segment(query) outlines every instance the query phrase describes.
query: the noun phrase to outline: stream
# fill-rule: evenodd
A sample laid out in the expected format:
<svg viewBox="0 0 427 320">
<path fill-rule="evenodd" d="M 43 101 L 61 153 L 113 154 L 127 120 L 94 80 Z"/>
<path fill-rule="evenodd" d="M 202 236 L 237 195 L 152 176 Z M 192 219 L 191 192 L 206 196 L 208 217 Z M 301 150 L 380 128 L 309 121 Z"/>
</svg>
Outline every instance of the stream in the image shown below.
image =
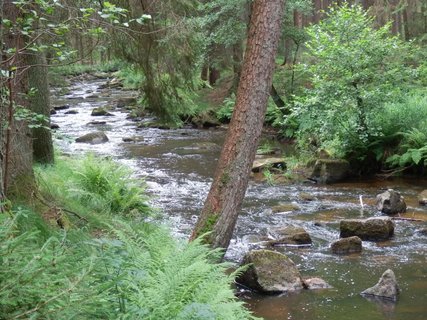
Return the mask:
<svg viewBox="0 0 427 320">
<path fill-rule="evenodd" d="M 367 180 L 327 185 L 305 184 L 270 184 L 266 182 L 250 182 L 232 241 L 226 255 L 228 261 L 239 262 L 245 252 L 256 246 L 257 239 L 267 234 L 267 230 L 272 227 L 290 225 L 303 227 L 311 236 L 313 243 L 311 247 L 280 247 L 276 249 L 288 255 L 297 265 L 303 277 L 316 276 L 325 280 L 334 288 L 273 296 L 263 296 L 253 293 L 244 293 L 242 297 L 254 314 L 269 320 L 282 319 L 309 320 L 320 319 L 338 320 L 353 319 L 399 319 L 427 320 L 427 238 L 416 231 L 427 227 L 427 208 L 418 205 L 417 196 L 423 189 L 427 189 L 427 179 L 394 179 L 389 180 Z M 137 122 L 127 119 L 128 112 L 118 108 L 111 109 L 112 116 L 91 116 L 91 111 L 96 107 L 109 105 L 114 107 L 118 98 L 136 96 L 135 92 L 116 89 L 98 89 L 107 79 L 83 79 L 71 82 L 68 94 L 61 94 L 59 89 L 52 89 L 52 106 L 70 105 L 68 109 L 58 111 L 52 117 L 52 122 L 59 125 L 55 135 L 56 143 L 63 152 L 74 154 L 90 151 L 107 156 L 112 156 L 133 169 L 137 176 L 145 180 L 152 205 L 164 213 L 164 220 L 176 237 L 184 239 L 189 236 L 208 192 L 226 130 L 222 128 L 212 130 L 187 128 L 172 130 L 137 127 Z M 377 243 L 364 241 L 362 254 L 335 255 L 330 252 L 330 242 L 339 238 L 339 220 L 345 218 L 371 217 L 381 215 L 373 207 L 375 195 L 391 187 L 403 194 L 409 210 L 402 217 L 421 219 L 425 221 L 396 221 L 395 235 L 391 240 Z M 398 302 L 371 301 L 359 295 L 361 291 L 376 284 L 382 273 L 389 268 L 395 272 L 401 291 Z M 75 138 L 97 130 L 104 131 L 110 140 L 106 143 L 94 145 L 73 142 Z M 282 203 L 291 205 L 293 210 L 274 214 L 271 208 Z M 135 142 L 122 142 L 124 137 L 137 137 Z M 359 200 L 361 195 L 366 203 L 362 209 Z M 105 124 L 88 124 L 92 121 L 101 121 Z M 78 113 L 69 114 L 70 109 Z"/>
</svg>

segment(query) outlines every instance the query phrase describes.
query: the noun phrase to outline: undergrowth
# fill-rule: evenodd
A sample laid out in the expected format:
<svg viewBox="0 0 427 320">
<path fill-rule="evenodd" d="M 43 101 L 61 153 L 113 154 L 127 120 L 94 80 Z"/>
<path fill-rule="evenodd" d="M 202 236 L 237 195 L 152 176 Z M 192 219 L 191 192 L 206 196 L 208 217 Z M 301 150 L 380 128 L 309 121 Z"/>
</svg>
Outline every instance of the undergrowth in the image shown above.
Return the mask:
<svg viewBox="0 0 427 320">
<path fill-rule="evenodd" d="M 175 240 L 166 229 L 130 216 L 125 213 L 135 209 L 135 205 L 129 206 L 128 202 L 137 204 L 144 203 L 143 210 L 147 209 L 144 196 L 142 202 L 132 200 L 144 195 L 142 189 L 135 190 L 136 186 L 128 171 L 106 159 L 102 160 L 90 155 L 83 159 L 61 159 L 54 167 L 38 167 L 37 171 L 43 202 L 35 208 L 50 206 L 48 210 L 71 210 L 85 218 L 86 225 L 79 227 L 74 222 L 67 228 L 59 228 L 48 223 L 46 215 L 35 212 L 31 207 L 14 207 L 9 211 L 0 214 L 0 319 L 182 319 L 254 319 L 251 315 L 234 296 L 231 285 L 237 272 L 227 275 L 228 263 L 215 263 L 220 255 L 219 251 L 212 251 L 197 240 L 190 243 Z M 100 232 L 94 237 L 87 225 L 92 221 L 97 221 Z M 108 198 L 118 191 L 124 197 L 118 200 L 119 208 L 111 204 L 116 202 Z M 76 216 L 71 215 L 68 220 L 76 220 Z M 128 191 L 130 200 L 124 200 Z"/>
</svg>

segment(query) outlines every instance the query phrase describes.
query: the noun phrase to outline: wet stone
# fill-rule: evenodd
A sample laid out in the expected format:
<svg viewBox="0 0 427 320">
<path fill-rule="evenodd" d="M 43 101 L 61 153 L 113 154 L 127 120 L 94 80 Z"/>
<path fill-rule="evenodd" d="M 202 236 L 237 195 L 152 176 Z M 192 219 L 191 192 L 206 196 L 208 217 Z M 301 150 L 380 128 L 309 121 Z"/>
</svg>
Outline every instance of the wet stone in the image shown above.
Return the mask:
<svg viewBox="0 0 427 320">
<path fill-rule="evenodd" d="M 290 203 L 285 204 L 281 204 L 271 207 L 272 213 L 277 213 L 286 212 L 297 211 L 300 209 L 298 205 Z"/>
<path fill-rule="evenodd" d="M 66 104 L 67 105 L 55 106 L 52 108 L 56 111 L 69 109 L 70 107 L 70 105 Z"/>
<path fill-rule="evenodd" d="M 252 289 L 263 293 L 272 294 L 295 291 L 303 289 L 303 283 L 299 272 L 294 262 L 285 255 L 278 252 L 267 250 L 254 250 L 247 253 L 244 258 L 242 264 L 246 265 L 250 264 L 249 268 L 240 276 L 238 277 L 237 282 L 242 284 Z"/>
<path fill-rule="evenodd" d="M 99 107 L 100 108 L 96 108 L 92 110 L 91 115 L 94 116 L 114 116 L 114 115 L 108 112 L 105 108 Z"/>
<path fill-rule="evenodd" d="M 400 290 L 396 280 L 395 273 L 389 269 L 385 271 L 376 285 L 361 292 L 362 295 L 374 296 L 392 300 L 395 301 L 397 300 Z"/>
<path fill-rule="evenodd" d="M 78 143 L 98 144 L 104 143 L 109 141 L 109 140 L 105 133 L 101 131 L 97 131 L 99 132 L 94 132 L 86 134 L 74 140 Z"/>
<path fill-rule="evenodd" d="M 427 206 L 427 189 L 425 190 L 423 190 L 418 196 L 418 201 L 420 205 L 422 205 Z"/>
<path fill-rule="evenodd" d="M 328 284 L 325 280 L 322 279 L 317 277 L 312 277 L 314 278 L 308 278 L 303 280 L 303 284 L 305 289 L 312 290 L 326 289 L 330 289 L 333 288 L 332 286 Z"/>
<path fill-rule="evenodd" d="M 376 205 L 378 210 L 385 214 L 389 215 L 393 215 L 406 212 L 406 204 L 403 197 L 401 196 L 399 192 L 394 191 L 393 189 L 390 189 L 376 196 Z"/>
<path fill-rule="evenodd" d="M 272 228 L 268 230 L 269 235 L 274 238 L 274 240 L 270 240 L 265 243 L 265 245 L 269 246 L 292 245 L 309 245 L 313 242 L 311 238 L 304 228 L 300 227 L 290 226 L 285 226 L 287 227 Z"/>
<path fill-rule="evenodd" d="M 391 218 L 385 217 L 372 217 L 374 218 L 362 219 L 356 219 L 340 220 L 340 237 L 344 238 L 353 236 L 357 236 L 363 240 L 373 241 L 377 241 L 386 240 L 392 237 L 394 233 L 394 229 L 395 225 Z"/>
<path fill-rule="evenodd" d="M 58 124 L 52 123 L 51 122 L 50 128 L 54 130 L 55 129 L 59 129 L 60 128 Z"/>
<path fill-rule="evenodd" d="M 349 163 L 345 160 L 333 159 L 318 159 L 315 164 L 311 175 L 311 179 L 316 181 L 319 183 L 326 183 L 324 184 L 339 182 L 346 178 L 349 174 L 350 167 Z"/>
<path fill-rule="evenodd" d="M 66 111 L 65 114 L 78 114 L 78 111 L 73 109 L 73 110 Z"/>
<path fill-rule="evenodd" d="M 88 123 L 86 124 L 88 125 L 104 125 L 108 122 L 104 121 L 92 121 Z"/>
<path fill-rule="evenodd" d="M 269 158 L 256 159 L 253 164 L 252 168 L 252 172 L 260 172 L 265 169 L 269 169 L 273 168 L 282 170 L 286 169 L 286 163 L 285 163 L 283 158 L 273 157 Z"/>
<path fill-rule="evenodd" d="M 334 241 L 331 245 L 331 249 L 333 253 L 337 254 L 341 254 L 358 253 L 362 251 L 362 241 L 359 237 L 355 236 L 344 238 Z"/>
</svg>

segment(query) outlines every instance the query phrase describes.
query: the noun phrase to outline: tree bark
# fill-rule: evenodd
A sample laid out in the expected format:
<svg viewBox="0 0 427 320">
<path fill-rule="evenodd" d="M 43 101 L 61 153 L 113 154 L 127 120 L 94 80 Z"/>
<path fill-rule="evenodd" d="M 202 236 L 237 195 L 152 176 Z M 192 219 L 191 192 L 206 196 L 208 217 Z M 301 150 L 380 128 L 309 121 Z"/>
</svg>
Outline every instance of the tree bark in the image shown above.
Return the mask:
<svg viewBox="0 0 427 320">
<path fill-rule="evenodd" d="M 46 127 L 50 127 L 50 94 L 49 89 L 47 63 L 43 53 L 36 53 L 28 56 L 26 61 L 30 68 L 28 73 L 29 81 L 29 87 L 36 89 L 34 94 L 30 98 L 30 110 L 36 113 L 44 115 L 49 120 L 48 123 L 42 123 Z M 54 153 L 51 130 L 42 127 L 40 128 L 36 128 L 32 130 L 33 140 L 33 156 L 35 161 L 46 164 L 53 163 L 54 161 Z"/>
<path fill-rule="evenodd" d="M 34 177 L 32 169 L 32 142 L 30 129 L 25 121 L 18 121 L 13 118 L 14 109 L 10 104 L 24 108 L 28 107 L 28 101 L 27 97 L 28 89 L 28 69 L 25 61 L 27 53 L 25 49 L 25 42 L 23 36 L 17 31 L 13 31 L 3 35 L 4 49 L 15 48 L 17 52 L 11 57 L 7 60 L 2 62 L 2 69 L 11 70 L 9 80 L 2 78 L 2 91 L 7 91 L 11 102 L 7 105 L 2 105 L 0 111 L 2 119 L 8 120 L 4 143 L 0 146 L 3 156 L 3 191 L 5 196 L 15 193 L 22 196 L 24 190 L 33 189 L 34 185 Z M 22 18 L 22 13 L 11 0 L 6 0 L 3 4 L 3 17 L 15 23 L 17 19 Z"/>
<path fill-rule="evenodd" d="M 210 231 L 204 240 L 214 248 L 227 248 L 231 239 L 238 215 L 247 187 L 250 173 L 263 125 L 275 64 L 275 57 L 280 35 L 280 26 L 284 9 L 284 0 L 255 0 L 252 4 L 252 12 L 246 52 L 237 93 L 236 103 L 230 125 L 219 160 L 214 179 L 203 209 L 190 239 L 192 240 Z"/>
</svg>

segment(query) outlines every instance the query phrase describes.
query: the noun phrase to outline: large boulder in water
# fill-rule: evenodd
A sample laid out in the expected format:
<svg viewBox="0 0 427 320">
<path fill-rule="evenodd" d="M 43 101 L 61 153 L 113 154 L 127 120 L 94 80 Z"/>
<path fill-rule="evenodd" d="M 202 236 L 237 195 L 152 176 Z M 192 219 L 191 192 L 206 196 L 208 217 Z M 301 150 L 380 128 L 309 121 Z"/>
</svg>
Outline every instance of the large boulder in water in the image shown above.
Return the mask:
<svg viewBox="0 0 427 320">
<path fill-rule="evenodd" d="M 318 159 L 315 163 L 312 173 L 310 178 L 320 183 L 325 183 L 325 184 L 338 182 L 344 179 L 348 176 L 350 168 L 348 161 L 339 159 Z"/>
<path fill-rule="evenodd" d="M 343 238 L 333 242 L 331 245 L 331 249 L 333 253 L 337 254 L 341 254 L 358 253 L 362 251 L 362 240 L 357 236 L 353 236 L 351 237 Z"/>
<path fill-rule="evenodd" d="M 376 205 L 378 210 L 388 215 L 393 215 L 406 212 L 406 204 L 403 197 L 397 192 L 392 189 L 390 189 L 376 196 Z"/>
<path fill-rule="evenodd" d="M 423 205 L 427 205 L 427 189 L 425 190 L 423 190 L 418 196 L 418 200 L 419 204 Z"/>
<path fill-rule="evenodd" d="M 109 140 L 105 133 L 101 131 L 99 131 L 95 132 L 89 133 L 75 139 L 76 142 L 79 143 L 100 144 L 103 143 L 110 141 Z"/>
<path fill-rule="evenodd" d="M 357 236 L 362 240 L 377 241 L 386 240 L 393 236 L 394 232 L 394 222 L 388 217 L 374 217 L 366 219 L 348 219 L 340 221 L 340 237 L 344 238 L 348 237 Z"/>
<path fill-rule="evenodd" d="M 379 281 L 376 285 L 361 292 L 362 295 L 374 296 L 392 300 L 396 301 L 400 291 L 394 274 L 392 270 L 389 269 L 384 272 Z"/>
<path fill-rule="evenodd" d="M 278 293 L 300 290 L 303 289 L 303 284 L 301 276 L 296 266 L 292 260 L 286 256 L 278 252 L 267 250 L 254 250 L 247 253 L 244 258 L 242 263 L 245 265 L 250 264 L 249 268 L 237 279 L 238 282 L 252 289 L 265 293 L 273 294 Z"/>
</svg>

